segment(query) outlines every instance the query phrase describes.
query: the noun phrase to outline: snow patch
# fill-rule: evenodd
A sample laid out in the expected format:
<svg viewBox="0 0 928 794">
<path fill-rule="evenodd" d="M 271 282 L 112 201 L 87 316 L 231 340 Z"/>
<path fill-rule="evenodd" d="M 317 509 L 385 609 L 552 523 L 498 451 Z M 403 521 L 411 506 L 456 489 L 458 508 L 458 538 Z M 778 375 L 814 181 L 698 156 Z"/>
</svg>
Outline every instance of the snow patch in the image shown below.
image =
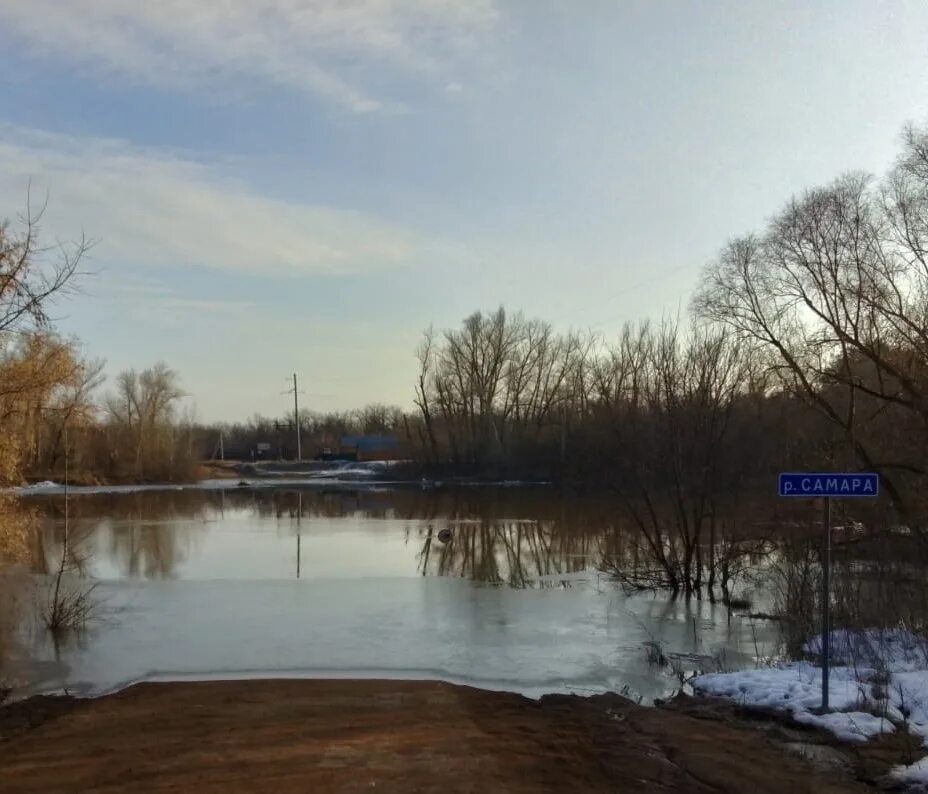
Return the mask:
<svg viewBox="0 0 928 794">
<path fill-rule="evenodd" d="M 829 730 L 842 741 L 862 742 L 902 726 L 928 746 L 928 640 L 906 631 L 871 629 L 857 632 L 841 630 L 830 633 L 831 658 L 838 664 L 830 669 L 829 694 L 830 713 L 820 715 L 822 675 L 820 667 L 809 662 L 788 663 L 768 668 L 699 676 L 692 685 L 698 694 L 729 699 L 742 705 L 771 709 L 788 713 L 799 723 Z M 928 785 L 928 761 L 927 757 L 914 764 L 896 767 L 891 774 L 899 782 Z M 812 655 L 821 653 L 821 636 L 810 638 L 802 649 Z"/>
<path fill-rule="evenodd" d="M 888 720 L 866 712 L 856 711 L 836 712 L 821 715 L 816 715 L 804 712 L 795 715 L 796 721 L 803 724 L 821 728 L 832 732 L 839 740 L 853 743 L 865 742 L 872 738 L 882 734 L 894 732 L 895 726 Z"/>
<path fill-rule="evenodd" d="M 16 490 L 19 492 L 31 493 L 45 491 L 62 489 L 63 486 L 53 481 L 48 480 L 22 486 Z"/>
<path fill-rule="evenodd" d="M 918 786 L 922 788 L 928 788 L 928 756 L 915 763 L 907 766 L 900 766 L 896 767 L 891 771 L 890 776 L 895 780 L 903 784 L 911 786 Z"/>
<path fill-rule="evenodd" d="M 928 639 L 903 630 L 877 630 L 851 631 L 842 629 L 829 633 L 829 655 L 833 664 L 842 664 L 855 667 L 867 667 L 895 672 L 914 671 L 928 669 Z M 802 650 L 809 655 L 820 655 L 822 651 L 822 636 L 817 635 L 806 642 Z"/>
<path fill-rule="evenodd" d="M 733 700 L 744 706 L 773 709 L 790 712 L 794 716 L 819 708 L 821 699 L 821 669 L 809 663 L 801 662 L 774 667 L 728 673 L 709 674 L 698 677 L 694 682 L 694 687 L 699 693 Z M 829 698 L 832 708 L 839 711 L 859 709 L 865 692 L 853 671 L 848 668 L 832 668 L 829 680 Z"/>
</svg>

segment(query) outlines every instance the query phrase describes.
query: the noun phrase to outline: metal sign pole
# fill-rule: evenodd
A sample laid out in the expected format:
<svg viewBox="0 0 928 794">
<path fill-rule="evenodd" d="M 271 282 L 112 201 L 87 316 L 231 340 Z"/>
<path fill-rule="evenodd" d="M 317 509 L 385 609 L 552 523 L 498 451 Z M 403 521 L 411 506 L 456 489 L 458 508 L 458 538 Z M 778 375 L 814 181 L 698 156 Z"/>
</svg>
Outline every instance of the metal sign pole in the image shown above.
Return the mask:
<svg viewBox="0 0 928 794">
<path fill-rule="evenodd" d="M 778 493 L 780 497 L 820 497 L 824 499 L 824 515 L 825 533 L 821 556 L 823 576 L 822 589 L 822 631 L 821 648 L 822 670 L 822 710 L 829 710 L 830 632 L 831 524 L 831 498 L 843 498 L 858 497 L 879 498 L 879 474 L 875 472 L 782 472 L 779 476 Z"/>
<path fill-rule="evenodd" d="M 822 661 L 822 711 L 827 711 L 829 707 L 830 618 L 830 580 L 831 558 L 831 498 L 826 496 L 824 500 L 825 520 L 825 531 L 823 561 L 822 623 L 822 639 L 821 643 Z"/>
</svg>

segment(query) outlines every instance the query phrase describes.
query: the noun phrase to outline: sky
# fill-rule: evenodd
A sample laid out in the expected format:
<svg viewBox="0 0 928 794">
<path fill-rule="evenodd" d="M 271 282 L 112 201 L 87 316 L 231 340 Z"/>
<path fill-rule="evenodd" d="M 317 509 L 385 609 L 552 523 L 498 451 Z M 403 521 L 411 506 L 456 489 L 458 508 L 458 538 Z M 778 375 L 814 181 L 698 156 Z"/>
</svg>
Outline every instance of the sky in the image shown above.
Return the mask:
<svg viewBox="0 0 928 794">
<path fill-rule="evenodd" d="M 287 412 L 290 373 L 300 376 L 301 405 L 313 411 L 344 410 L 375 402 L 411 407 L 416 369 L 415 348 L 425 327 L 452 328 L 473 311 L 503 306 L 569 328 L 615 335 L 622 323 L 684 312 L 702 267 L 732 237 L 759 228 L 791 195 L 853 169 L 882 174 L 895 156 L 904 123 L 928 123 L 928 3 L 914 2 L 715 2 L 588 0 L 218 0 L 0 0 L 0 216 L 14 219 L 28 201 L 47 204 L 42 230 L 46 242 L 92 238 L 81 294 L 55 307 L 59 330 L 80 337 L 88 356 L 106 358 L 108 373 L 165 361 L 176 370 L 201 421 L 232 420 Z"/>
</svg>

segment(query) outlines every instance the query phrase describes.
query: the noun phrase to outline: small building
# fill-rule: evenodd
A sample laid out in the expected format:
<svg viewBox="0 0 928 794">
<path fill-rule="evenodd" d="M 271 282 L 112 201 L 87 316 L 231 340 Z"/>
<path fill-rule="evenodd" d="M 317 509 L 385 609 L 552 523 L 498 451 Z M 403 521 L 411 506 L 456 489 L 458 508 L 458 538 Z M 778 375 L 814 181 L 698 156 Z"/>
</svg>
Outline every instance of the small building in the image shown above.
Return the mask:
<svg viewBox="0 0 928 794">
<path fill-rule="evenodd" d="M 340 440 L 338 457 L 361 461 L 378 461 L 399 460 L 404 458 L 404 451 L 400 440 L 393 436 L 373 435 L 352 435 L 343 436 Z"/>
</svg>

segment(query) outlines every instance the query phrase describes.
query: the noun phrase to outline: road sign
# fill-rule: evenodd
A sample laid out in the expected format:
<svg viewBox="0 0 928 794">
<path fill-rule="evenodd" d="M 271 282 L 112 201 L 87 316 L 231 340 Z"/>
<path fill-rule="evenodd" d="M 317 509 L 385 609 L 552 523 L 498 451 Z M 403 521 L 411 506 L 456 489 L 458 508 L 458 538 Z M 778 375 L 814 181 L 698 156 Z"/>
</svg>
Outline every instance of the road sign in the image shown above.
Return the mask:
<svg viewBox="0 0 928 794">
<path fill-rule="evenodd" d="M 879 493 L 879 475 L 874 473 L 836 473 L 809 472 L 805 473 L 780 473 L 779 478 L 779 496 L 786 497 L 877 497 Z"/>
<path fill-rule="evenodd" d="M 779 496 L 784 497 L 823 497 L 825 510 L 825 535 L 822 559 L 823 582 L 822 613 L 822 637 L 821 641 L 822 657 L 822 709 L 827 711 L 829 706 L 830 622 L 831 519 L 831 499 L 851 497 L 877 497 L 879 492 L 879 475 L 874 473 L 792 472 L 779 474 Z"/>
</svg>

